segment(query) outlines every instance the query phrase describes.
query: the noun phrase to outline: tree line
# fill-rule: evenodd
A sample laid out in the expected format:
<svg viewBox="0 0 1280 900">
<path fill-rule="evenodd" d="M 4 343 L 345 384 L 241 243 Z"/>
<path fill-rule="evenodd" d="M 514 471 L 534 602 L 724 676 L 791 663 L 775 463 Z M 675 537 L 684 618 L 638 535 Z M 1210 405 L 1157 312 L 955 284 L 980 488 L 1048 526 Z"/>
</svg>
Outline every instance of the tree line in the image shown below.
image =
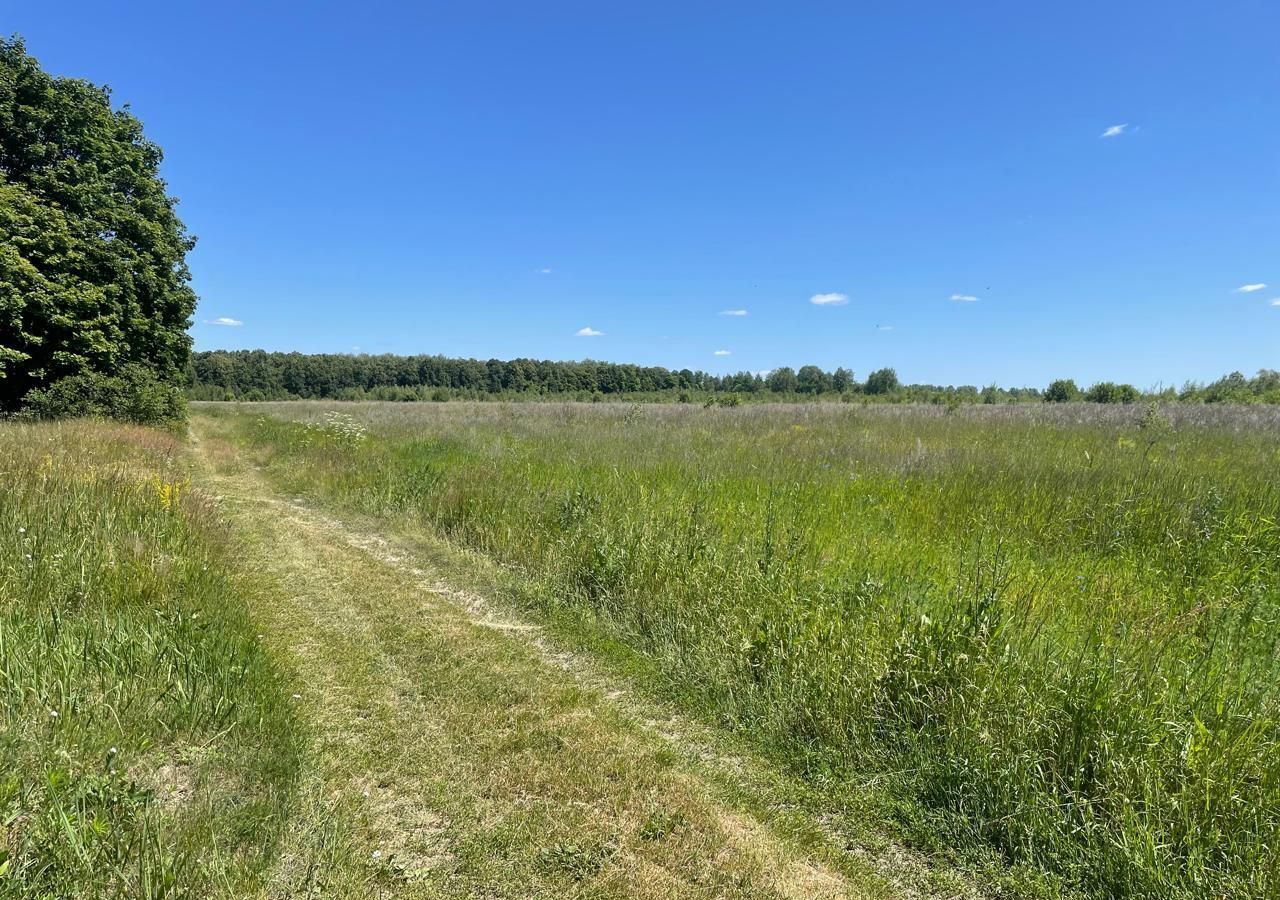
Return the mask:
<svg viewBox="0 0 1280 900">
<path fill-rule="evenodd" d="M 217 350 L 194 353 L 187 369 L 189 397 L 199 400 L 279 400 L 294 399 L 387 400 L 429 400 L 557 397 L 563 399 L 608 399 L 614 397 L 690 400 L 709 398 L 733 401 L 822 397 L 886 402 L 973 403 L 1065 402 L 1130 403 L 1145 399 L 1203 402 L 1280 402 L 1280 373 L 1264 369 L 1252 380 L 1237 372 L 1208 385 L 1188 384 L 1180 390 L 1142 391 L 1131 385 L 1104 381 L 1081 390 L 1071 379 L 1059 379 L 1045 388 L 902 384 L 893 368 L 876 369 L 860 382 L 848 367 L 827 371 L 817 366 L 781 367 L 766 373 L 742 372 L 718 375 L 702 371 L 594 361 L 466 359 L 432 355 L 305 354 L 256 350 L 234 351 Z"/>
<path fill-rule="evenodd" d="M 923 388 L 934 391 L 972 391 L 976 397 L 979 390 L 901 385 L 893 369 L 880 369 L 859 383 L 851 370 L 841 367 L 829 372 L 810 364 L 797 369 L 782 367 L 766 373 L 740 372 L 721 376 L 702 371 L 594 361 L 556 361 L 521 358 L 512 360 L 452 358 L 438 355 L 350 355 L 217 350 L 194 353 L 188 366 L 189 394 L 193 399 L 264 400 L 299 399 L 445 399 L 483 395 L 506 395 L 590 397 L 653 395 L 809 395 L 890 395 Z M 1020 398 L 1026 391 L 1017 390 L 1009 395 Z"/>
</svg>

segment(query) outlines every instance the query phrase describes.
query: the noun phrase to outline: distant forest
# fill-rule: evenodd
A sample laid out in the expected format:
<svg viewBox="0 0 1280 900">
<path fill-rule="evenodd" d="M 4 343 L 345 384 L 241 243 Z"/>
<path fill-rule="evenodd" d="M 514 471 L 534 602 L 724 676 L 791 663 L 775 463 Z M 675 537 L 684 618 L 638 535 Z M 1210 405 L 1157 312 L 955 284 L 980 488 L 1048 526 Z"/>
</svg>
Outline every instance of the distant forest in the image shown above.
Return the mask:
<svg viewBox="0 0 1280 900">
<path fill-rule="evenodd" d="M 303 399 L 374 400 L 536 399 L 542 397 L 586 400 L 643 399 L 734 404 L 742 401 L 816 398 L 886 402 L 968 403 L 1075 402 L 1129 403 L 1145 399 L 1199 402 L 1280 403 L 1280 372 L 1264 369 L 1251 379 L 1237 372 L 1213 382 L 1144 392 L 1131 385 L 1102 382 L 1081 390 L 1071 379 L 1059 379 L 1045 388 L 901 384 L 893 369 L 879 369 L 860 382 L 852 371 L 842 367 L 830 372 L 809 364 L 796 370 L 785 366 L 766 373 L 742 372 L 720 376 L 701 371 L 590 361 L 571 362 L 525 359 L 484 361 L 431 355 L 348 355 L 216 350 L 194 353 L 187 369 L 189 397 L 196 400 L 241 400 L 250 401 Z"/>
</svg>

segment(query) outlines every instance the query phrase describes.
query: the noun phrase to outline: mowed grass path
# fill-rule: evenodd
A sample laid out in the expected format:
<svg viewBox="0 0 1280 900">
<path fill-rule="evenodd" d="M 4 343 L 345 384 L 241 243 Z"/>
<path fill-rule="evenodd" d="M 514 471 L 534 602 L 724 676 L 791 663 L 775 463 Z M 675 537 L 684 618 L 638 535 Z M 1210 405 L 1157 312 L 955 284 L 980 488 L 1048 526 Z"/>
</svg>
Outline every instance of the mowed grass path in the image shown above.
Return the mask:
<svg viewBox="0 0 1280 900">
<path fill-rule="evenodd" d="M 296 673 L 297 706 L 312 739 L 299 790 L 299 808 L 264 890 L 268 896 L 540 897 L 887 897 L 900 895 L 856 857 L 811 844 L 806 848 L 731 804 L 681 748 L 641 723 L 599 685 L 586 685 L 530 642 L 527 627 L 478 614 L 417 561 L 403 558 L 375 534 L 358 532 L 276 494 L 220 433 L 224 423 L 197 418 L 198 482 L 217 494 L 241 541 L 244 567 L 277 587 L 270 602 L 253 610 L 268 650 Z"/>
</svg>

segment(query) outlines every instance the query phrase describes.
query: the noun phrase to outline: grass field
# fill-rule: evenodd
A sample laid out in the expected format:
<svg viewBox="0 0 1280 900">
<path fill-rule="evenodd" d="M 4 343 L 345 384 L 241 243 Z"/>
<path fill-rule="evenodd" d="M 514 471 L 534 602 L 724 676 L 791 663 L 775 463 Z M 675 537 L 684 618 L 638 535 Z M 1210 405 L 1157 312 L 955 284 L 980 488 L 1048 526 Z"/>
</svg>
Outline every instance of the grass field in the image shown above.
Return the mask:
<svg viewBox="0 0 1280 900">
<path fill-rule="evenodd" d="M 724 410 L 576 405 L 260 404 L 199 409 L 224 421 L 285 491 L 388 521 L 415 521 L 498 561 L 528 583 L 523 601 L 544 615 L 577 619 L 652 659 L 667 694 L 788 759 L 812 783 L 875 782 L 900 799 L 908 833 L 962 846 L 989 846 L 1047 873 L 1045 882 L 1112 897 L 1267 897 L 1280 895 L 1280 662 L 1280 417 L 1267 409 L 1045 407 L 963 409 L 808 407 Z"/>
<path fill-rule="evenodd" d="M 0 898 L 510 898 L 736 898 L 756 900 L 973 896 L 968 879 L 904 852 L 861 823 L 857 855 L 815 820 L 816 793 L 728 736 L 683 720 L 671 708 L 630 698 L 631 685 L 542 640 L 542 630 L 487 604 L 488 564 L 478 556 L 459 567 L 452 547 L 425 534 L 401 543 L 375 519 L 348 524 L 272 489 L 243 446 L 229 442 L 230 421 L 198 419 L 189 440 L 149 429 L 85 422 L 46 425 L 0 424 L 0 877 Z"/>
<path fill-rule="evenodd" d="M 209 503 L 193 492 L 180 440 L 149 429 L 75 423 L 0 428 L 0 802 L 0 896 L 19 898 L 247 895 L 274 852 L 299 766 L 300 735 L 279 673 L 257 641 L 242 600 L 253 588 L 235 574 L 227 536 Z"/>
</svg>

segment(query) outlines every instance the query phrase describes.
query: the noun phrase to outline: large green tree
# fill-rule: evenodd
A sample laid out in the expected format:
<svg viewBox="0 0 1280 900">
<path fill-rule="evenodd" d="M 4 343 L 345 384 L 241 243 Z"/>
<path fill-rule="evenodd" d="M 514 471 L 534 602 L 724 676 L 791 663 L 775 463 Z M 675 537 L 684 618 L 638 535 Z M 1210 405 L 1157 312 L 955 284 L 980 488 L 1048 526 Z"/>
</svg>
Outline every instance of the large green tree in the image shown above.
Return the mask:
<svg viewBox="0 0 1280 900">
<path fill-rule="evenodd" d="M 895 370 L 891 368 L 882 368 L 869 374 L 864 390 L 867 394 L 876 395 L 890 394 L 899 389 L 900 383 Z"/>
<path fill-rule="evenodd" d="M 189 324 L 196 303 L 184 257 L 194 243 L 175 213 L 175 203 L 158 173 L 162 151 L 144 136 L 141 122 L 126 109 L 112 108 L 109 90 L 81 80 L 49 76 L 17 39 L 0 40 L 0 413 L 20 410 L 27 398 L 70 378 L 87 382 L 127 372 L 135 384 L 140 373 L 159 382 L 177 383 L 190 354 Z"/>
</svg>

